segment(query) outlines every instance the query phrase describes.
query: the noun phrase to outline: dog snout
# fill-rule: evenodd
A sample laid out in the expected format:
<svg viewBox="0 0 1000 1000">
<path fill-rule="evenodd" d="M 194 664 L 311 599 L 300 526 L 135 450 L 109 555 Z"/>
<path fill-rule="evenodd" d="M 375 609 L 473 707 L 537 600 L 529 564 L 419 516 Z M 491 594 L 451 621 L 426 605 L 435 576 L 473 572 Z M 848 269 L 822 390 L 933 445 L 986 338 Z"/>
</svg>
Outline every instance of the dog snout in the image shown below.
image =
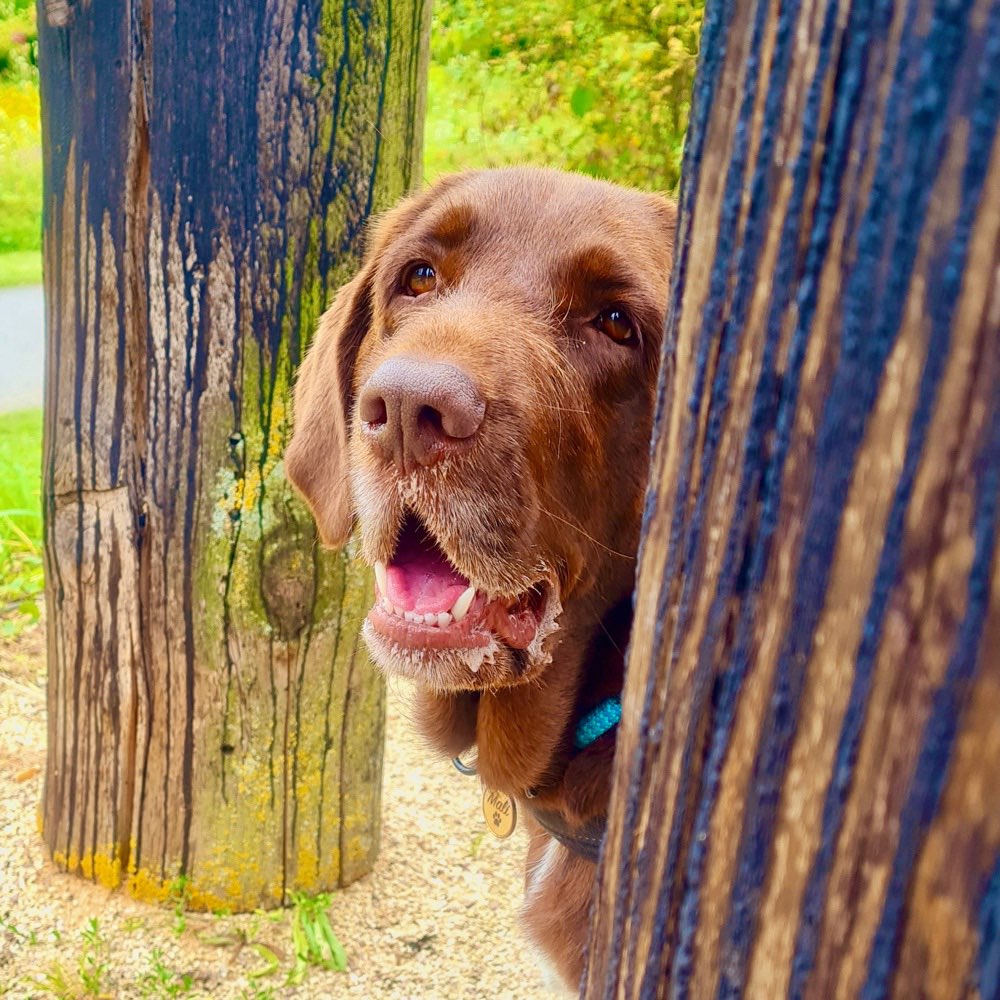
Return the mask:
<svg viewBox="0 0 1000 1000">
<path fill-rule="evenodd" d="M 363 386 L 359 398 L 359 412 L 365 437 L 387 458 L 392 460 L 401 471 L 407 472 L 419 466 L 427 467 L 469 446 L 479 431 L 485 414 L 486 404 L 474 379 L 457 365 L 398 357 L 383 362 Z"/>
</svg>

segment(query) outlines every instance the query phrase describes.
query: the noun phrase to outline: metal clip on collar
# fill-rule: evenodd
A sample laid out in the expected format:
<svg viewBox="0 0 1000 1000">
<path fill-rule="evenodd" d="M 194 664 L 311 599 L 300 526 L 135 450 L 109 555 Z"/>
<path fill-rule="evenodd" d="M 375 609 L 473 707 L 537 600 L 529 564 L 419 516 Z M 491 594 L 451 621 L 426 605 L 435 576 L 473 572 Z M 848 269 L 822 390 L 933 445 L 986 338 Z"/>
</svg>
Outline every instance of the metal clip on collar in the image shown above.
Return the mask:
<svg viewBox="0 0 1000 1000">
<path fill-rule="evenodd" d="M 455 756 L 452 760 L 452 762 L 457 771 L 462 774 L 468 776 L 475 776 L 477 773 L 475 762 L 470 765 L 463 762 L 460 756 Z"/>
</svg>

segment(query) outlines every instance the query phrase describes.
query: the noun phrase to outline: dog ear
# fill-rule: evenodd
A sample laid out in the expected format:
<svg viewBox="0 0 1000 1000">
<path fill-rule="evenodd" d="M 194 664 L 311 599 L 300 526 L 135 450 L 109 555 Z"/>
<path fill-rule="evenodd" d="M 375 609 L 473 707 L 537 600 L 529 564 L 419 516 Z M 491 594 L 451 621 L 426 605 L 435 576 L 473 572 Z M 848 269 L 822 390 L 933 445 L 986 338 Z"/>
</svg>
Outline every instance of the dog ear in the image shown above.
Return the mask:
<svg viewBox="0 0 1000 1000">
<path fill-rule="evenodd" d="M 674 256 L 678 218 L 678 203 L 668 196 L 657 194 L 648 194 L 648 198 L 666 241 L 666 246 L 672 262 Z"/>
<path fill-rule="evenodd" d="M 294 393 L 294 429 L 284 457 L 286 476 L 304 498 L 313 515 L 323 544 L 335 548 L 345 544 L 353 528 L 347 446 L 354 400 L 353 375 L 359 348 L 373 321 L 373 282 L 381 255 L 398 233 L 409 230 L 429 204 L 463 183 L 468 174 L 455 174 L 440 179 L 429 189 L 406 199 L 383 216 L 371 229 L 368 251 L 360 272 L 339 290 L 331 306 L 322 316 L 314 339 L 300 367 Z"/>
<path fill-rule="evenodd" d="M 321 317 L 316 335 L 300 368 L 294 392 L 294 431 L 284 457 L 286 476 L 304 498 L 315 519 L 322 543 L 337 548 L 346 542 L 353 527 L 347 454 L 350 415 L 353 405 L 353 371 L 360 345 L 372 322 L 372 283 L 376 263 L 371 254 L 361 271 L 338 292 L 331 306 Z"/>
</svg>

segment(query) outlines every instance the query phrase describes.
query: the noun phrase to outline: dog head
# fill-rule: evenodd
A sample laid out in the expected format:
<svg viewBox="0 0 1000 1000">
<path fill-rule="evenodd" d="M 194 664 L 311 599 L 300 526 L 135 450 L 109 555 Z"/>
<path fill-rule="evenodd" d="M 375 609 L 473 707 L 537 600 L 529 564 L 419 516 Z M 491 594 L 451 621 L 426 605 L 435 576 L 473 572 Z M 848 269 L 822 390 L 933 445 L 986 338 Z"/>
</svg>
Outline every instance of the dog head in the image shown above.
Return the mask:
<svg viewBox="0 0 1000 1000">
<path fill-rule="evenodd" d="M 376 224 L 360 272 L 337 295 L 301 368 L 295 394 L 295 431 L 286 454 L 286 472 L 310 506 L 325 544 L 342 545 L 358 521 L 364 558 L 376 569 L 376 602 L 363 627 L 366 640 L 379 665 L 439 689 L 478 689 L 525 683 L 546 666 L 565 622 L 587 615 L 591 624 L 632 589 L 675 226 L 675 206 L 664 199 L 584 177 L 547 170 L 515 168 L 454 175 L 400 204 Z"/>
</svg>

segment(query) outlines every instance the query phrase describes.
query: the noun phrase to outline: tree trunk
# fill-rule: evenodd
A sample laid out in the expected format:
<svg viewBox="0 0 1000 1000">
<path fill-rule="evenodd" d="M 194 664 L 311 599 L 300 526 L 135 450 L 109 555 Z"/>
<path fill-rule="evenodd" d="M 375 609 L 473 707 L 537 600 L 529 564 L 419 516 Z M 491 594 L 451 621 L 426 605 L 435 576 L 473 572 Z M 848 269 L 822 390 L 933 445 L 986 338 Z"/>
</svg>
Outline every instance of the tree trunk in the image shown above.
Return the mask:
<svg viewBox="0 0 1000 1000">
<path fill-rule="evenodd" d="M 39 6 L 45 173 L 45 273 L 48 343 L 44 470 L 49 648 L 49 740 L 43 832 L 56 864 L 109 886 L 123 884 L 139 898 L 161 898 L 181 874 L 192 906 L 241 909 L 280 904 L 290 889 L 313 891 L 348 882 L 370 870 L 378 847 L 384 689 L 357 644 L 370 584 L 346 553 L 319 552 L 312 522 L 283 479 L 281 457 L 289 433 L 291 377 L 330 293 L 357 265 L 363 224 L 418 182 L 430 4 L 420 0 L 373 0 L 359 4 L 281 0 L 232 6 L 216 1 L 133 0 L 123 5 L 47 0 Z"/>
<path fill-rule="evenodd" d="M 996 997 L 1000 992 L 1000 519 L 1000 4 L 995 0 L 818 0 L 709 0 L 688 144 L 674 289 L 611 814 L 594 915 L 587 997 Z"/>
</svg>

